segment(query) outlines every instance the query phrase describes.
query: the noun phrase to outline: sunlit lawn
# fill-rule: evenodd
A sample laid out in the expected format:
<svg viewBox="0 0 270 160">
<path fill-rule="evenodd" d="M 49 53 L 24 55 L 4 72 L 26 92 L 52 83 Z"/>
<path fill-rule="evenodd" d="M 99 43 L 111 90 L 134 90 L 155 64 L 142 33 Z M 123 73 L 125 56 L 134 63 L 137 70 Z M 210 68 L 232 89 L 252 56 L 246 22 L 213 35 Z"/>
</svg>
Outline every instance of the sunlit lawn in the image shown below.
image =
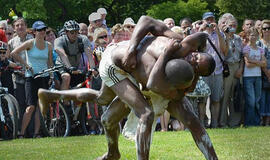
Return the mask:
<svg viewBox="0 0 270 160">
<path fill-rule="evenodd" d="M 101 155 L 107 151 L 106 139 L 104 135 L 100 136 L 84 136 L 61 138 L 51 138 L 29 139 L 19 139 L 8 141 L 0 141 L 0 160 L 8 160 L 6 159 L 15 160 L 33 160 L 48 159 L 67 160 L 71 159 L 78 160 L 83 159 L 92 160 Z M 208 129 L 207 131 L 210 137 L 220 160 L 228 159 L 229 160 L 270 160 L 270 127 L 253 127 L 249 128 L 225 129 Z M 189 132 L 187 131 L 182 131 L 180 132 L 155 132 L 154 139 L 151 148 L 150 159 L 157 160 L 173 160 L 177 159 L 184 160 L 192 160 L 205 159 L 201 153 L 197 148 Z M 132 160 L 136 158 L 135 144 L 121 136 L 119 144 L 121 155 L 121 159 L 125 159 Z"/>
</svg>

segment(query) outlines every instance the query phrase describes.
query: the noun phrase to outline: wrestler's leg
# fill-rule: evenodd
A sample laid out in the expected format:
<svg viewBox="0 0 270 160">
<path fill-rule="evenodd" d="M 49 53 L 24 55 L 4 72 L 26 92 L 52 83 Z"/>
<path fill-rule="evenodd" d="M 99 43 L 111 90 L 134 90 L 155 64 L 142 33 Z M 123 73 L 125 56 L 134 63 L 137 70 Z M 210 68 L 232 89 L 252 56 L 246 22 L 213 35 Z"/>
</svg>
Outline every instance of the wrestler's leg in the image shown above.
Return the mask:
<svg viewBox="0 0 270 160">
<path fill-rule="evenodd" d="M 87 88 L 74 89 L 70 90 L 60 90 L 62 91 L 56 90 L 52 91 L 44 89 L 39 89 L 38 94 L 39 98 L 39 102 L 41 111 L 41 113 L 46 113 L 47 108 L 48 108 L 50 103 L 54 101 L 62 99 L 65 100 L 71 100 L 83 102 L 95 101 L 96 102 L 100 105 L 108 105 L 112 101 L 115 96 L 115 94 L 110 90 L 112 89 L 108 88 L 103 82 L 101 90 L 99 91 Z"/>
<path fill-rule="evenodd" d="M 108 152 L 106 153 L 101 157 L 97 158 L 97 160 L 108 160 L 108 159 L 112 160 L 116 159 L 120 159 L 120 154 L 118 146 L 118 140 L 120 131 L 119 124 L 120 120 L 121 120 L 126 116 L 129 114 L 130 110 L 128 107 L 126 107 L 124 103 L 118 98 L 117 98 L 113 100 L 113 101 L 108 107 L 106 111 L 103 114 L 101 118 L 103 126 L 104 126 L 106 138 L 107 138 L 108 146 Z"/>
<path fill-rule="evenodd" d="M 183 101 L 178 101 L 170 102 L 168 106 L 168 110 L 171 114 L 173 116 L 183 123 L 190 131 L 196 144 L 201 151 L 204 155 L 206 159 L 211 160 L 213 160 L 218 159 L 210 139 L 206 131 L 200 123 L 199 119 L 191 112 L 190 108 L 192 107 L 190 102 L 185 98 L 184 97 Z"/>
<path fill-rule="evenodd" d="M 128 79 L 124 79 L 110 88 L 118 95 L 120 99 L 131 107 L 134 111 L 136 115 L 139 119 L 139 122 L 137 130 L 136 138 L 137 152 L 138 160 L 147 159 L 149 159 L 150 144 L 151 134 L 152 125 L 154 118 L 154 113 L 151 107 L 145 99 L 144 97 L 137 87 Z"/>
</svg>

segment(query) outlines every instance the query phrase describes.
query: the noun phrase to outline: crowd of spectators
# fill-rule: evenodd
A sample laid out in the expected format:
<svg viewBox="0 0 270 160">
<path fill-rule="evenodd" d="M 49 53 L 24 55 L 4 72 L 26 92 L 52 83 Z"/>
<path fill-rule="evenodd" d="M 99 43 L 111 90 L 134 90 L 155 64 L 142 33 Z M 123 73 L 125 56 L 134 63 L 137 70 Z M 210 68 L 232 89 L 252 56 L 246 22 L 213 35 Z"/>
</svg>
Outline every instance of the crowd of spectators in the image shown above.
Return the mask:
<svg viewBox="0 0 270 160">
<path fill-rule="evenodd" d="M 209 77 L 201 77 L 194 92 L 190 98 L 194 103 L 194 109 L 200 120 L 202 125 L 213 128 L 224 127 L 238 127 L 241 125 L 247 126 L 270 125 L 270 20 L 257 20 L 245 19 L 243 23 L 242 30 L 239 34 L 236 33 L 238 22 L 234 15 L 227 13 L 223 14 L 218 20 L 213 12 L 207 12 L 202 15 L 202 19 L 194 22 L 188 17 L 180 19 L 178 27 L 173 18 L 168 18 L 161 20 L 169 28 L 175 32 L 181 34 L 185 37 L 197 32 L 203 32 L 208 33 L 210 40 L 214 43 L 215 49 L 208 41 L 204 51 L 209 54 L 214 58 L 216 65 L 215 71 Z M 97 69 L 93 73 L 92 88 L 99 90 L 101 85 L 101 80 L 98 73 L 99 62 L 102 57 L 103 52 L 108 45 L 118 43 L 122 41 L 129 40 L 136 25 L 134 21 L 131 17 L 127 17 L 122 23 L 117 23 L 110 28 L 106 22 L 107 11 L 103 8 L 99 8 L 96 12 L 91 13 L 88 18 L 89 25 L 71 20 L 65 22 L 61 31 L 57 32 L 41 21 L 36 21 L 31 28 L 27 26 L 27 21 L 23 18 L 17 18 L 11 25 L 4 21 L 0 21 L 0 38 L 1 44 L 8 45 L 7 51 L 4 58 L 22 66 L 21 72 L 14 73 L 6 71 L 1 73 L 1 85 L 9 88 L 9 92 L 15 96 L 19 104 L 21 116 L 19 120 L 19 136 L 23 137 L 27 134 L 36 137 L 40 136 L 39 125 L 39 110 L 37 106 L 37 92 L 38 88 L 48 88 L 48 77 L 42 77 L 39 79 L 33 79 L 33 74 L 59 63 L 63 63 L 68 67 L 76 67 L 82 70 L 90 68 Z M 56 80 L 56 88 L 62 90 L 67 89 L 83 81 L 84 77 L 63 72 Z M 169 115 L 166 111 L 160 118 L 159 122 L 161 127 L 160 131 L 175 130 L 183 130 L 184 126 Z M 224 64 L 222 58 L 228 65 L 231 74 L 225 78 L 223 75 Z M 211 117 L 206 116 L 207 98 L 209 102 Z M 234 97 L 243 91 L 245 96 Z M 207 90 L 207 94 L 200 91 Z M 246 103 L 238 103 L 242 101 Z M 35 112 L 35 116 L 31 115 Z M 31 120 L 33 116 L 35 120 Z M 220 54 L 221 58 L 217 55 Z"/>
</svg>

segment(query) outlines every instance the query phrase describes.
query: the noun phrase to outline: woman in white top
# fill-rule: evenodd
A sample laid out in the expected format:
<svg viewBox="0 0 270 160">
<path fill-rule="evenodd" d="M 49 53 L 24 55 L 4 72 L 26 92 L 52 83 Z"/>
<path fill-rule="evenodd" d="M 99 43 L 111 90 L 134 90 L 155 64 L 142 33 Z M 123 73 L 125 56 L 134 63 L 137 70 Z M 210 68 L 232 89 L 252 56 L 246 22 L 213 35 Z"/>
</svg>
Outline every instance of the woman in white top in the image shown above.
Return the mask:
<svg viewBox="0 0 270 160">
<path fill-rule="evenodd" d="M 257 30 L 253 27 L 247 31 L 247 32 L 248 43 L 243 49 L 245 64 L 244 72 L 243 77 L 243 82 L 245 97 L 245 112 L 244 125 L 247 126 L 256 126 L 260 124 L 260 116 L 259 112 L 260 106 L 259 102 L 261 97 L 262 80 L 261 79 L 261 67 L 266 67 L 266 59 L 264 55 L 264 50 L 256 45 L 256 42 L 258 38 L 258 34 Z"/>
</svg>

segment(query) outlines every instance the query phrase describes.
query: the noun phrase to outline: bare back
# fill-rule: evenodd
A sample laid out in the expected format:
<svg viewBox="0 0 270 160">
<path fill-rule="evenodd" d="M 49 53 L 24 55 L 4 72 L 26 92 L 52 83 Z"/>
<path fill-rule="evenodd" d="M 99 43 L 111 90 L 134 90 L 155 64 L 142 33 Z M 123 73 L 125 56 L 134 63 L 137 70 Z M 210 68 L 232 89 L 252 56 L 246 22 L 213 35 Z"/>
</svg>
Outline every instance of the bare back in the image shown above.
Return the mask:
<svg viewBox="0 0 270 160">
<path fill-rule="evenodd" d="M 137 64 L 135 70 L 133 70 L 131 74 L 136 80 L 136 81 L 140 83 L 145 87 L 149 76 L 152 69 L 158 58 L 164 51 L 168 45 L 169 41 L 168 42 L 169 38 L 164 37 L 160 36 L 161 37 L 152 37 L 148 38 L 147 42 L 144 43 L 139 49 L 137 55 Z M 113 62 L 115 62 L 122 59 L 128 48 L 128 43 L 119 43 L 118 47 L 115 48 L 112 52 L 112 58 Z"/>
</svg>

